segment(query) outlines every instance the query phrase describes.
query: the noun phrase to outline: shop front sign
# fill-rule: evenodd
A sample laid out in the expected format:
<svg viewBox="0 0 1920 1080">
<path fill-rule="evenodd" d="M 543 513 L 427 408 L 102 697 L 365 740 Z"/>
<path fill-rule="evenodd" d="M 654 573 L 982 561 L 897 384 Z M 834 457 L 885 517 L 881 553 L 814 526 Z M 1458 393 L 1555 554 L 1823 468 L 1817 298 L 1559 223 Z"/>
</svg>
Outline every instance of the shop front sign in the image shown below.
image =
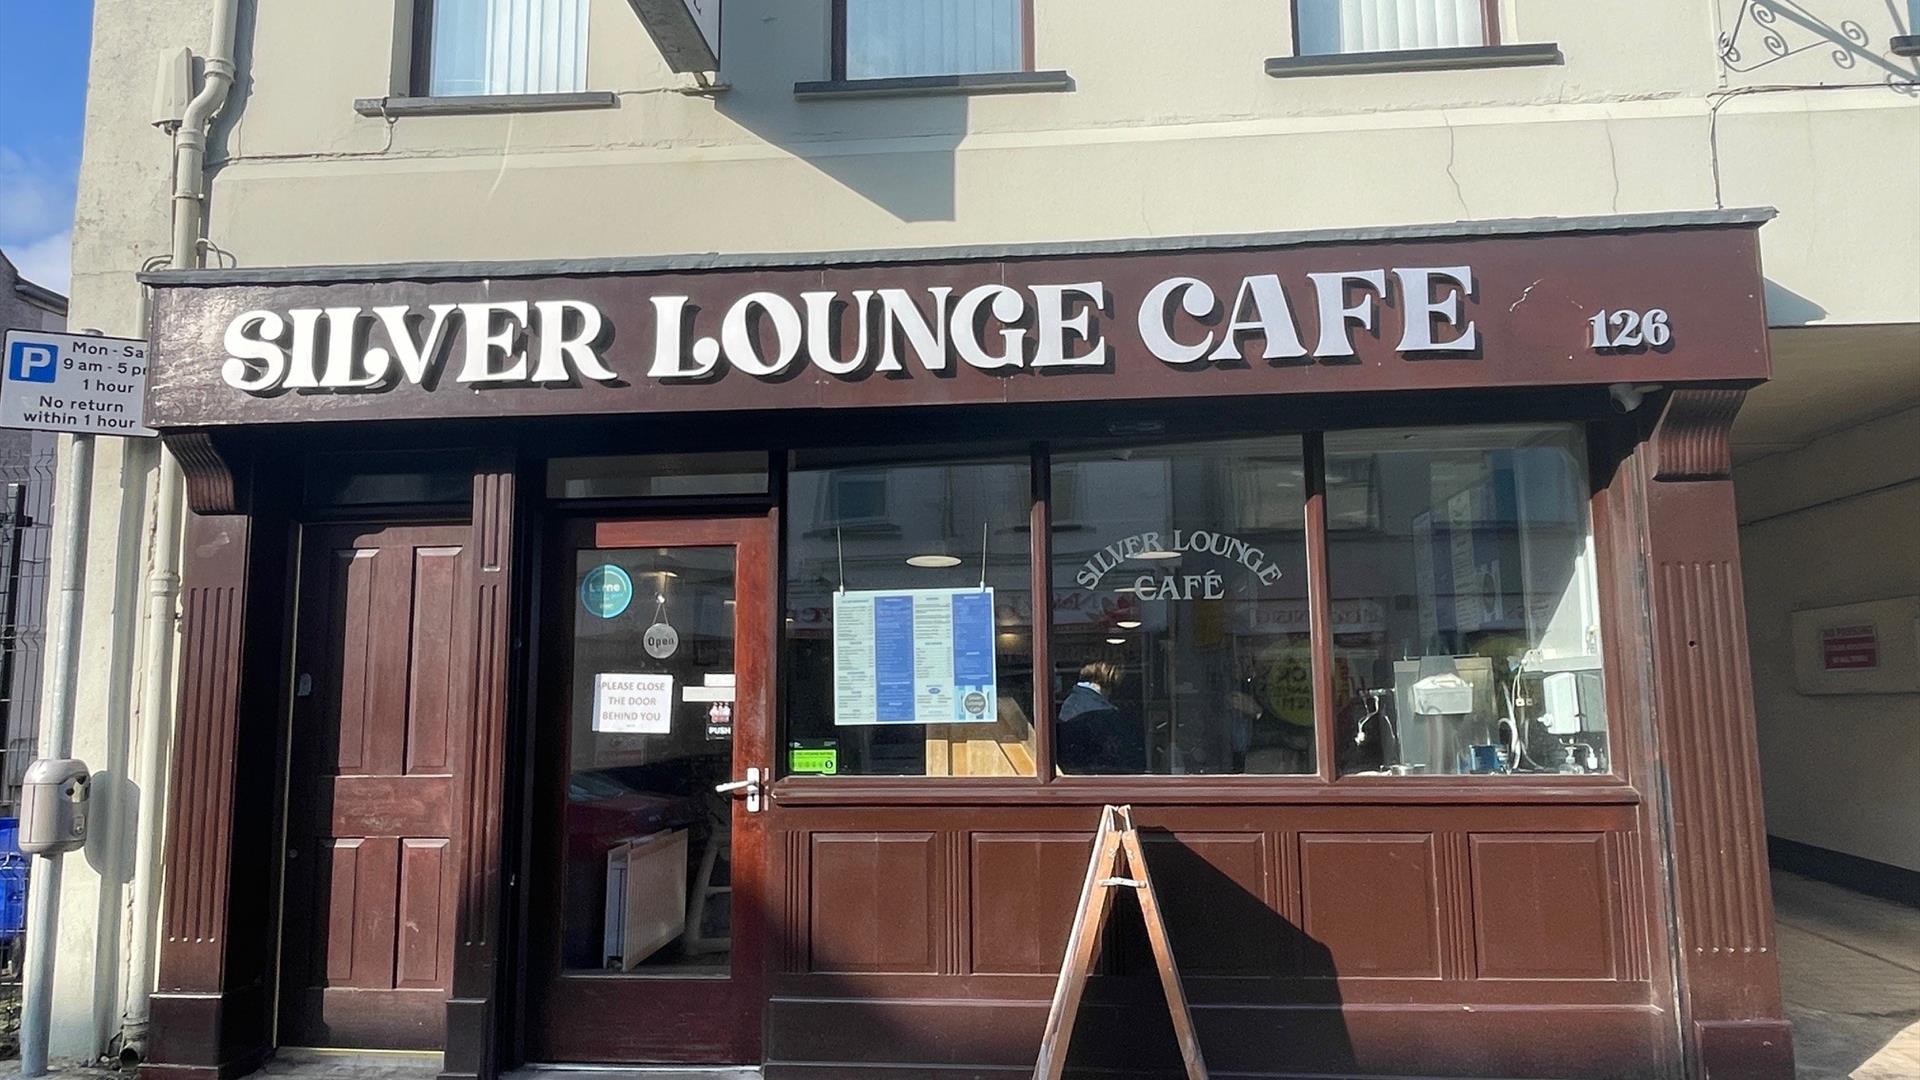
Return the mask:
<svg viewBox="0 0 1920 1080">
<path fill-rule="evenodd" d="M 1112 361 L 1110 344 L 1095 327 L 1095 316 L 1117 302 L 1103 281 L 1013 287 L 989 282 L 956 295 L 952 286 L 800 292 L 796 297 L 765 290 L 746 293 L 727 306 L 716 337 L 691 334 L 690 296 L 650 295 L 652 359 L 643 376 L 655 380 L 704 380 L 729 369 L 757 379 L 782 379 L 803 365 L 840 380 L 905 373 L 908 354 L 923 373 L 939 375 L 956 361 L 984 371 L 1106 369 Z M 222 379 L 236 390 L 258 395 L 295 392 L 383 392 L 402 382 L 516 386 L 565 385 L 582 379 L 610 383 L 623 377 L 608 364 L 600 343 L 616 335 L 607 317 L 592 302 L 566 300 L 520 301 L 253 310 L 235 317 L 225 329 Z M 1476 351 L 1479 328 L 1462 310 L 1475 289 L 1471 266 L 1405 268 L 1383 269 L 1308 275 L 1319 331 L 1311 351 L 1302 341 L 1299 320 L 1277 274 L 1241 278 L 1229 303 L 1203 280 L 1179 275 L 1152 285 L 1135 312 L 1140 342 L 1153 358 L 1172 365 L 1240 361 L 1246 349 L 1262 360 L 1328 361 L 1355 357 L 1355 332 L 1378 333 L 1387 299 L 1405 309 L 1395 348 L 1400 355 Z M 463 344 L 456 357 L 447 346 L 456 336 Z M 852 338 L 839 334 L 851 317 Z"/>
<path fill-rule="evenodd" d="M 159 427 L 285 421 L 1085 400 L 1148 400 L 1195 396 L 1764 379 L 1765 338 L 1751 227 L 1656 230 L 1599 238 L 1582 233 L 1265 247 L 1238 239 L 1193 242 L 1189 249 L 939 258 L 938 251 L 770 266 L 472 276 L 360 271 L 327 281 L 324 270 L 250 281 L 243 271 L 156 276 L 155 357 L 149 418 Z"/>
</svg>

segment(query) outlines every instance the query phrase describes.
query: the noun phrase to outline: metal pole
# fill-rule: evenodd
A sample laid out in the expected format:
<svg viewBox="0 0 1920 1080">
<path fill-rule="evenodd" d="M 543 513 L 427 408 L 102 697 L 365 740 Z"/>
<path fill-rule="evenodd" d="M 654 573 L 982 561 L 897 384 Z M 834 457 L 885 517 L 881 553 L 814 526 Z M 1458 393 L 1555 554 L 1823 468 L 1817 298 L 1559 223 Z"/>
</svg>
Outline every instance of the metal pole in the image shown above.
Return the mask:
<svg viewBox="0 0 1920 1080">
<path fill-rule="evenodd" d="M 71 755 L 74 725 L 73 704 L 79 669 L 82 595 L 84 589 L 95 436 L 79 433 L 70 437 L 65 475 L 55 512 L 56 520 L 65 519 L 53 573 L 60 582 L 47 623 L 59 632 L 51 636 L 47 665 L 54 677 L 45 700 L 37 756 L 63 758 Z M 62 855 L 34 855 L 29 882 L 26 958 L 20 1033 L 22 1075 L 30 1079 L 47 1074 L 55 950 L 58 924 Z"/>
</svg>

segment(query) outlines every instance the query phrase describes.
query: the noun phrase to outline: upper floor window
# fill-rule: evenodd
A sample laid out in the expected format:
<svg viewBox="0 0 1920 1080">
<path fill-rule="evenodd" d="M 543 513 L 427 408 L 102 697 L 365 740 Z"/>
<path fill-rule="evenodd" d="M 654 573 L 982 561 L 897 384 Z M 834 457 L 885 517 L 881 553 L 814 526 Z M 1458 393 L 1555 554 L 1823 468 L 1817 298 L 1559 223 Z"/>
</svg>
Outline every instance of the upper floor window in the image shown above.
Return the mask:
<svg viewBox="0 0 1920 1080">
<path fill-rule="evenodd" d="M 1030 69 L 1031 0 L 835 0 L 836 78 L 865 79 L 1010 72 Z"/>
<path fill-rule="evenodd" d="M 1295 0 L 1297 54 L 1304 56 L 1416 49 L 1477 47 L 1497 43 L 1497 0 Z"/>
<path fill-rule="evenodd" d="M 585 86 L 588 0 L 418 0 L 415 56 L 414 93 L 429 96 L 500 95 L 580 92 Z"/>
</svg>

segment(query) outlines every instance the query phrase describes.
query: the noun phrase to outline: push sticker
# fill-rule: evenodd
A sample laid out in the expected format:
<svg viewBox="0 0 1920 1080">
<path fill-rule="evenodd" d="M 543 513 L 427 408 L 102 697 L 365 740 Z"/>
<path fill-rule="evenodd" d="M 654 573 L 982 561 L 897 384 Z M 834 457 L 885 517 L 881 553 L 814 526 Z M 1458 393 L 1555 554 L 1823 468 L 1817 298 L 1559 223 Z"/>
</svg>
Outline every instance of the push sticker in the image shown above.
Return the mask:
<svg viewBox="0 0 1920 1080">
<path fill-rule="evenodd" d="M 624 613 L 632 602 L 634 590 L 630 575 L 620 566 L 604 563 L 588 572 L 580 587 L 580 600 L 586 611 L 603 619 L 612 619 Z"/>
</svg>

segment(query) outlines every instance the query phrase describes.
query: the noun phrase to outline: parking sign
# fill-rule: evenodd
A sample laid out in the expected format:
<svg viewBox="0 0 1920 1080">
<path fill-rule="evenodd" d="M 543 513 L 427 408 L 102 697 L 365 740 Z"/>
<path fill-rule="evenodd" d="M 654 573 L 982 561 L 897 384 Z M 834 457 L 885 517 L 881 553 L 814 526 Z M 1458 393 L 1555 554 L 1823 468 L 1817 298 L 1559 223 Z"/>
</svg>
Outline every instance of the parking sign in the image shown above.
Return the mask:
<svg viewBox="0 0 1920 1080">
<path fill-rule="evenodd" d="M 158 434 L 143 423 L 146 382 L 146 344 L 145 340 L 13 330 L 5 334 L 5 364 L 0 374 L 0 427 L 62 432 L 150 437 Z"/>
</svg>

